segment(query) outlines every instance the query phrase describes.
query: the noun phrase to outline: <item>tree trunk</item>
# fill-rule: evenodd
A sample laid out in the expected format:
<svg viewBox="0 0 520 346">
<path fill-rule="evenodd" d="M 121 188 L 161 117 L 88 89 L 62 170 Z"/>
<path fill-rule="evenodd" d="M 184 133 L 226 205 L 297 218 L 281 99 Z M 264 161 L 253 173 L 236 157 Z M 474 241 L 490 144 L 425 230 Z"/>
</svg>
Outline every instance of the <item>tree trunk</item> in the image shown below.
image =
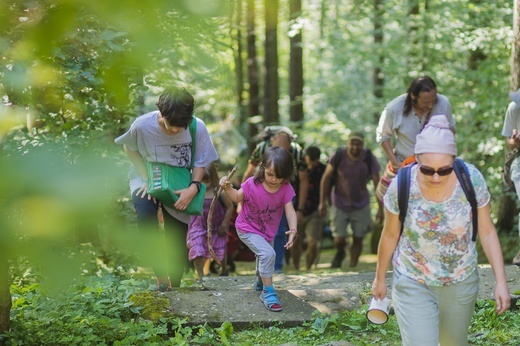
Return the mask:
<svg viewBox="0 0 520 346">
<path fill-rule="evenodd" d="M 278 69 L 277 34 L 278 10 L 278 0 L 265 0 L 265 72 L 264 95 L 264 120 L 266 124 L 279 124 L 279 111 L 278 107 L 279 91 Z"/>
<path fill-rule="evenodd" d="M 373 72 L 373 82 L 374 86 L 373 94 L 376 101 L 377 109 L 373 114 L 374 124 L 378 123 L 380 115 L 380 111 L 377 111 L 383 108 L 384 86 L 384 73 L 382 67 L 384 66 L 383 43 L 383 12 L 384 14 L 383 0 L 374 0 L 374 44 L 376 60 Z"/>
<path fill-rule="evenodd" d="M 512 46 L 511 64 L 510 75 L 510 87 L 511 91 L 516 91 L 520 86 L 520 11 L 519 0 L 514 0 L 514 13 L 513 18 L 514 40 Z"/>
<path fill-rule="evenodd" d="M 11 301 L 10 287 L 9 266 L 7 258 L 5 256 L 5 249 L 0 256 L 0 334 L 1 334 L 9 330 L 10 319 Z M 0 340 L 0 344 L 4 344 L 1 342 Z"/>
<path fill-rule="evenodd" d="M 289 78 L 290 116 L 290 121 L 296 124 L 296 128 L 301 129 L 303 124 L 303 120 L 304 116 L 303 111 L 303 86 L 304 82 L 303 77 L 303 60 L 302 47 L 301 12 L 302 5 L 300 0 L 290 0 L 289 4 L 290 8 L 290 19 L 291 23 L 289 31 L 294 33 L 290 35 L 290 55 Z"/>
<path fill-rule="evenodd" d="M 234 53 L 235 69 L 235 79 L 237 99 L 237 106 L 239 122 L 239 126 L 243 131 L 247 123 L 247 115 L 244 109 L 244 75 L 242 31 L 242 11 L 243 7 L 242 0 L 236 0 L 235 7 L 235 29 L 234 34 L 236 42 Z M 231 32 L 233 38 L 233 31 L 232 33 Z"/>
<path fill-rule="evenodd" d="M 519 0 L 515 0 L 514 3 L 513 28 L 514 34 L 514 40 L 512 46 L 512 50 L 510 67 L 510 91 L 516 91 L 520 86 L 520 11 Z M 515 216 L 518 215 L 517 196 L 514 194 L 506 193 L 501 196 L 498 214 L 497 227 L 498 230 L 503 232 L 512 233 L 513 230 L 517 231 L 517 225 L 515 222 Z M 508 149 L 504 145 L 504 150 Z"/>
<path fill-rule="evenodd" d="M 408 19 L 407 23 L 408 25 L 407 30 L 408 34 L 406 58 L 407 64 L 407 74 L 403 76 L 406 87 L 408 86 L 411 72 L 416 71 L 423 71 L 422 65 L 423 61 L 421 53 L 420 24 L 420 11 L 419 0 L 408 0 Z"/>
<path fill-rule="evenodd" d="M 248 117 L 251 118 L 259 115 L 260 113 L 259 104 L 260 106 L 259 97 L 259 76 L 256 50 L 255 21 L 255 0 L 247 0 L 247 67 L 249 86 L 249 94 Z M 249 126 L 248 130 L 249 138 L 254 138 L 258 132 L 257 126 L 252 122 L 248 122 Z M 254 141 L 249 141 L 250 152 L 254 149 L 255 145 Z"/>
</svg>

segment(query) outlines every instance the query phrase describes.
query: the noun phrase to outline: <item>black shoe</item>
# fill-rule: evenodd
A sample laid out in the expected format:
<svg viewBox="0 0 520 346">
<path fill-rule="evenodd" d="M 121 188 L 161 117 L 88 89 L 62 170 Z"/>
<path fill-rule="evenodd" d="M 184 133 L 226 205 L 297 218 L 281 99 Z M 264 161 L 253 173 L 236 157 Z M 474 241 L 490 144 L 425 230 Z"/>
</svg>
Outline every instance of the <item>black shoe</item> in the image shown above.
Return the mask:
<svg viewBox="0 0 520 346">
<path fill-rule="evenodd" d="M 342 261 L 343 261 L 346 256 L 346 254 L 343 250 L 343 252 L 337 252 L 332 260 L 330 268 L 341 268 Z"/>
</svg>

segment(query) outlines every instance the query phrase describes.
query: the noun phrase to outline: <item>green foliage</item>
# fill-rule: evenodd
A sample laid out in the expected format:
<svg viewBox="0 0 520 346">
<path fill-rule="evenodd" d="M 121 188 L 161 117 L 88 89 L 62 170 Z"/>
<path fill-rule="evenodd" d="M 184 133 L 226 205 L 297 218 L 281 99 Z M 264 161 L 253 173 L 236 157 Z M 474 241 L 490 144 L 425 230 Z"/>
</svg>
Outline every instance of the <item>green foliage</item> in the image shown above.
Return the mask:
<svg viewBox="0 0 520 346">
<path fill-rule="evenodd" d="M 470 335 L 469 339 L 472 345 L 511 345 L 516 344 L 520 337 L 520 331 L 518 327 L 520 316 L 517 312 L 508 311 L 501 315 L 497 315 L 495 302 L 490 300 L 480 300 L 478 301 L 469 331 Z"/>
<path fill-rule="evenodd" d="M 5 339 L 8 345 L 34 345 L 38 344 L 69 345 L 100 344 L 127 345 L 143 344 L 158 345 L 246 345 L 267 345 L 293 343 L 300 345 L 317 345 L 343 341 L 356 345 L 400 345 L 400 337 L 396 319 L 393 314 L 385 325 L 372 325 L 366 318 L 366 305 L 359 309 L 329 316 L 316 314 L 311 321 L 299 327 L 287 328 L 280 326 L 265 327 L 253 326 L 245 330 L 235 331 L 231 322 L 226 322 L 216 328 L 205 325 L 189 327 L 186 320 L 175 317 L 175 312 L 168 309 L 168 298 L 148 290 L 149 281 L 130 278 L 125 274 L 115 275 L 103 269 L 95 276 L 86 276 L 79 279 L 66 291 L 51 294 L 30 275 L 24 281 L 14 280 L 23 284 L 11 286 L 13 301 L 11 330 L 0 337 Z M 478 300 L 470 330 L 470 345 L 511 344 L 520 337 L 517 326 L 520 322 L 518 312 L 509 311 L 500 316 L 496 315 L 494 302 Z M 147 310 L 156 316 L 150 320 Z"/>
</svg>

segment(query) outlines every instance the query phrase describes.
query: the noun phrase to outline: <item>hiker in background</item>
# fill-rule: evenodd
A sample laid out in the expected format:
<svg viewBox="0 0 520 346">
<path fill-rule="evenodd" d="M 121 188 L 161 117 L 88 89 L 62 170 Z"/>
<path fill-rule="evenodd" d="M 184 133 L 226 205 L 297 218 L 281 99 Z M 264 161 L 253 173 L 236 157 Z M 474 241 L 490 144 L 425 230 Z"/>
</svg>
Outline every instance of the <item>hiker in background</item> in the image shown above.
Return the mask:
<svg viewBox="0 0 520 346">
<path fill-rule="evenodd" d="M 505 116 L 502 132 L 503 136 L 507 137 L 506 142 L 506 150 L 512 150 L 516 149 L 519 154 L 520 145 L 520 88 L 516 91 L 509 94 L 511 101 L 508 106 Z M 512 162 L 510 168 L 510 178 L 514 185 L 518 198 L 520 198 L 519 191 L 520 193 L 520 156 L 517 154 L 515 159 Z M 520 250 L 513 260 L 513 264 L 520 265 Z M 518 229 L 520 238 L 520 214 L 519 217 L 519 222 Z"/>
<path fill-rule="evenodd" d="M 350 249 L 350 267 L 356 267 L 362 251 L 364 238 L 372 228 L 372 223 L 370 205 L 370 196 L 367 186 L 369 182 L 373 181 L 375 189 L 379 181 L 380 166 L 376 158 L 369 149 L 364 148 L 365 141 L 363 132 L 352 132 L 348 139 L 346 147 L 338 149 L 330 158 L 321 181 L 319 212 L 322 217 L 326 215 L 327 209 L 327 204 L 331 204 L 329 215 L 334 245 L 336 252 L 330 268 L 340 268 L 343 260 L 346 256 L 346 247 L 349 243 L 347 239 L 347 228 L 350 223 L 353 239 Z M 378 199 L 378 209 L 377 216 L 378 222 L 382 222 L 383 214 L 382 204 Z M 332 182 L 334 186 L 331 192 Z"/>
<path fill-rule="evenodd" d="M 130 191 L 137 216 L 137 221 L 140 231 L 149 233 L 150 238 L 159 237 L 158 210 L 160 205 L 164 219 L 165 241 L 157 240 L 166 247 L 166 258 L 159 258 L 163 251 L 157 251 L 152 254 L 144 254 L 151 258 L 157 280 L 159 292 L 166 291 L 172 287 L 180 287 L 182 277 L 185 268 L 189 264 L 186 237 L 190 216 L 182 212 L 198 192 L 201 180 L 206 166 L 219 158 L 203 120 L 194 117 L 194 98 L 186 89 L 169 88 L 161 94 L 157 103 L 158 110 L 139 116 L 132 124 L 128 132 L 115 139 L 115 143 L 124 145 L 124 150 L 132 164 L 129 174 L 130 182 Z M 180 196 L 173 208 L 164 206 L 147 194 L 148 180 L 146 161 L 165 163 L 169 165 L 189 168 L 193 159 L 192 182 L 188 188 L 179 191 Z M 192 140 L 188 127 L 195 118 L 197 124 L 196 138 Z M 195 142 L 195 157 L 191 157 L 191 145 Z"/>
<path fill-rule="evenodd" d="M 284 211 L 289 225 L 288 240 L 284 245 L 287 249 L 291 248 L 297 233 L 297 219 L 292 200 L 296 194 L 290 183 L 294 174 L 293 157 L 287 150 L 279 147 L 270 147 L 264 153 L 254 176 L 245 181 L 238 190 L 233 187 L 227 176 L 220 179 L 220 185 L 228 197 L 235 203 L 242 202 L 242 209 L 237 218 L 235 224 L 238 236 L 255 254 L 257 258 L 257 265 L 256 269 L 257 279 L 254 285 L 254 289 L 261 292 L 260 299 L 268 310 L 277 312 L 282 310 L 282 306 L 274 290 L 273 279 L 275 260 L 276 255 L 271 243 L 277 232 Z"/>
<path fill-rule="evenodd" d="M 393 180 L 384 198 L 385 222 L 379 246 L 375 278 L 371 289 L 374 299 L 383 299 L 387 295 L 386 274 L 391 261 L 393 266 L 392 297 L 403 345 L 466 345 L 469 327 L 474 310 L 479 284 L 478 261 L 476 242 L 472 241 L 473 227 L 471 206 L 465 195 L 453 168 L 457 151 L 454 136 L 449 122 L 445 115 L 434 115 L 418 137 L 414 149 L 417 164 L 410 167 L 410 187 L 407 212 L 402 224 L 399 218 L 398 179 Z M 496 311 L 500 315 L 510 307 L 510 299 L 500 244 L 490 213 L 490 196 L 483 176 L 473 165 L 461 162 L 466 165 L 476 197 L 478 224 L 478 235 L 487 258 L 492 267 L 496 282 L 495 293 Z"/>
<path fill-rule="evenodd" d="M 309 270 L 319 257 L 319 248 L 318 244 L 321 240 L 324 228 L 323 219 L 318 210 L 320 194 L 320 182 L 326 167 L 320 160 L 321 150 L 315 146 L 309 146 L 305 151 L 304 157 L 307 164 L 309 185 L 307 199 L 303 207 L 303 220 L 299 223 L 298 228 L 305 238 L 306 246 L 306 269 Z M 294 269 L 299 270 L 300 259 L 302 248 L 303 237 L 297 237 L 291 251 Z"/>
<path fill-rule="evenodd" d="M 450 124 L 451 129 L 455 130 L 455 121 L 452 115 L 450 102 L 446 96 L 437 93 L 437 87 L 433 79 L 427 76 L 423 76 L 413 80 L 407 89 L 407 93 L 399 96 L 387 104 L 386 108 L 382 112 L 376 132 L 376 140 L 382 147 L 388 159 L 388 161 L 376 192 L 376 197 L 381 201 L 388 187 L 388 186 L 405 159 L 413 155 L 413 151 L 417 135 L 425 125 L 432 115 L 441 114 L 446 115 Z M 393 140 L 396 144 L 393 148 Z"/>
<path fill-rule="evenodd" d="M 208 232 L 211 232 L 211 243 L 214 253 L 222 264 L 221 269 L 221 276 L 227 275 L 227 267 L 224 261 L 227 248 L 228 234 L 230 220 L 234 210 L 234 206 L 230 199 L 224 194 L 220 195 L 213 208 L 212 221 L 210 226 L 207 222 L 211 204 L 219 185 L 219 179 L 217 169 L 213 163 L 208 166 L 205 169 L 202 181 L 206 186 L 206 191 L 202 215 L 198 216 L 192 216 L 189 225 L 186 244 L 189 250 L 189 260 L 193 261 L 195 269 L 199 278 L 198 283 L 203 285 L 204 269 L 205 265 L 209 262 L 212 257 L 208 244 Z"/>
<path fill-rule="evenodd" d="M 254 174 L 255 168 L 259 165 L 261 157 L 268 147 L 273 146 L 281 147 L 289 151 L 293 157 L 293 165 L 296 173 L 291 181 L 291 184 L 296 192 L 296 196 L 294 200 L 294 207 L 297 212 L 298 222 L 303 221 L 303 210 L 301 206 L 304 205 L 307 198 L 309 181 L 308 180 L 307 165 L 303 157 L 301 146 L 295 142 L 296 136 L 288 127 L 282 126 L 273 126 L 275 132 L 273 136 L 264 140 L 257 145 L 250 157 L 246 171 L 243 175 L 242 183 Z M 278 230 L 274 239 L 274 248 L 276 253 L 275 272 L 279 274 L 283 272 L 283 268 L 286 250 L 285 245 L 287 241 L 286 233 L 289 229 L 287 219 L 283 213 Z M 240 204 L 237 209 L 240 213 Z"/>
</svg>

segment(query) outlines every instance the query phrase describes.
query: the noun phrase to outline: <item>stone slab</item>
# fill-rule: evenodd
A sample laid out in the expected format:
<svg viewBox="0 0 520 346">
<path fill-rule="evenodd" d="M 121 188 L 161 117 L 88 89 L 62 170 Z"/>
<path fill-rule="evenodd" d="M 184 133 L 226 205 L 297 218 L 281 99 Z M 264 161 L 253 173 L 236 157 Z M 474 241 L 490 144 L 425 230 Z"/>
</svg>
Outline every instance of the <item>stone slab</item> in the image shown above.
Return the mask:
<svg viewBox="0 0 520 346">
<path fill-rule="evenodd" d="M 272 312 L 266 309 L 259 298 L 260 292 L 240 290 L 212 290 L 167 292 L 171 303 L 171 307 L 175 314 L 188 318 L 190 325 L 208 324 L 214 327 L 219 327 L 223 322 L 228 321 L 233 323 L 234 328 L 245 328 L 253 324 L 265 326 L 278 325 L 288 327 L 300 326 L 304 321 L 310 320 L 316 309 L 301 299 L 285 290 L 277 290 L 278 299 L 282 302 L 283 310 L 279 312 Z"/>
<path fill-rule="evenodd" d="M 219 326 L 226 321 L 232 322 L 235 328 L 246 327 L 251 324 L 256 324 L 266 326 L 275 325 L 294 326 L 301 325 L 306 321 L 311 321 L 317 312 L 329 315 L 338 314 L 346 310 L 358 309 L 369 301 L 374 273 L 354 273 L 339 272 L 318 275 L 310 273 L 303 275 L 276 275 L 273 279 L 276 290 L 283 307 L 283 312 L 269 312 L 263 305 L 259 298 L 259 292 L 255 292 L 252 287 L 255 280 L 254 276 L 208 277 L 204 279 L 204 289 L 187 287 L 166 293 L 171 302 L 171 308 L 176 314 L 187 318 L 190 325 L 195 325 L 207 323 L 213 326 Z M 493 299 L 495 282 L 491 267 L 482 265 L 479 270 L 480 278 L 479 299 Z M 506 267 L 509 291 L 514 295 L 514 305 L 520 293 L 520 267 L 510 265 Z M 390 288 L 392 273 L 387 274 L 387 283 Z"/>
</svg>

